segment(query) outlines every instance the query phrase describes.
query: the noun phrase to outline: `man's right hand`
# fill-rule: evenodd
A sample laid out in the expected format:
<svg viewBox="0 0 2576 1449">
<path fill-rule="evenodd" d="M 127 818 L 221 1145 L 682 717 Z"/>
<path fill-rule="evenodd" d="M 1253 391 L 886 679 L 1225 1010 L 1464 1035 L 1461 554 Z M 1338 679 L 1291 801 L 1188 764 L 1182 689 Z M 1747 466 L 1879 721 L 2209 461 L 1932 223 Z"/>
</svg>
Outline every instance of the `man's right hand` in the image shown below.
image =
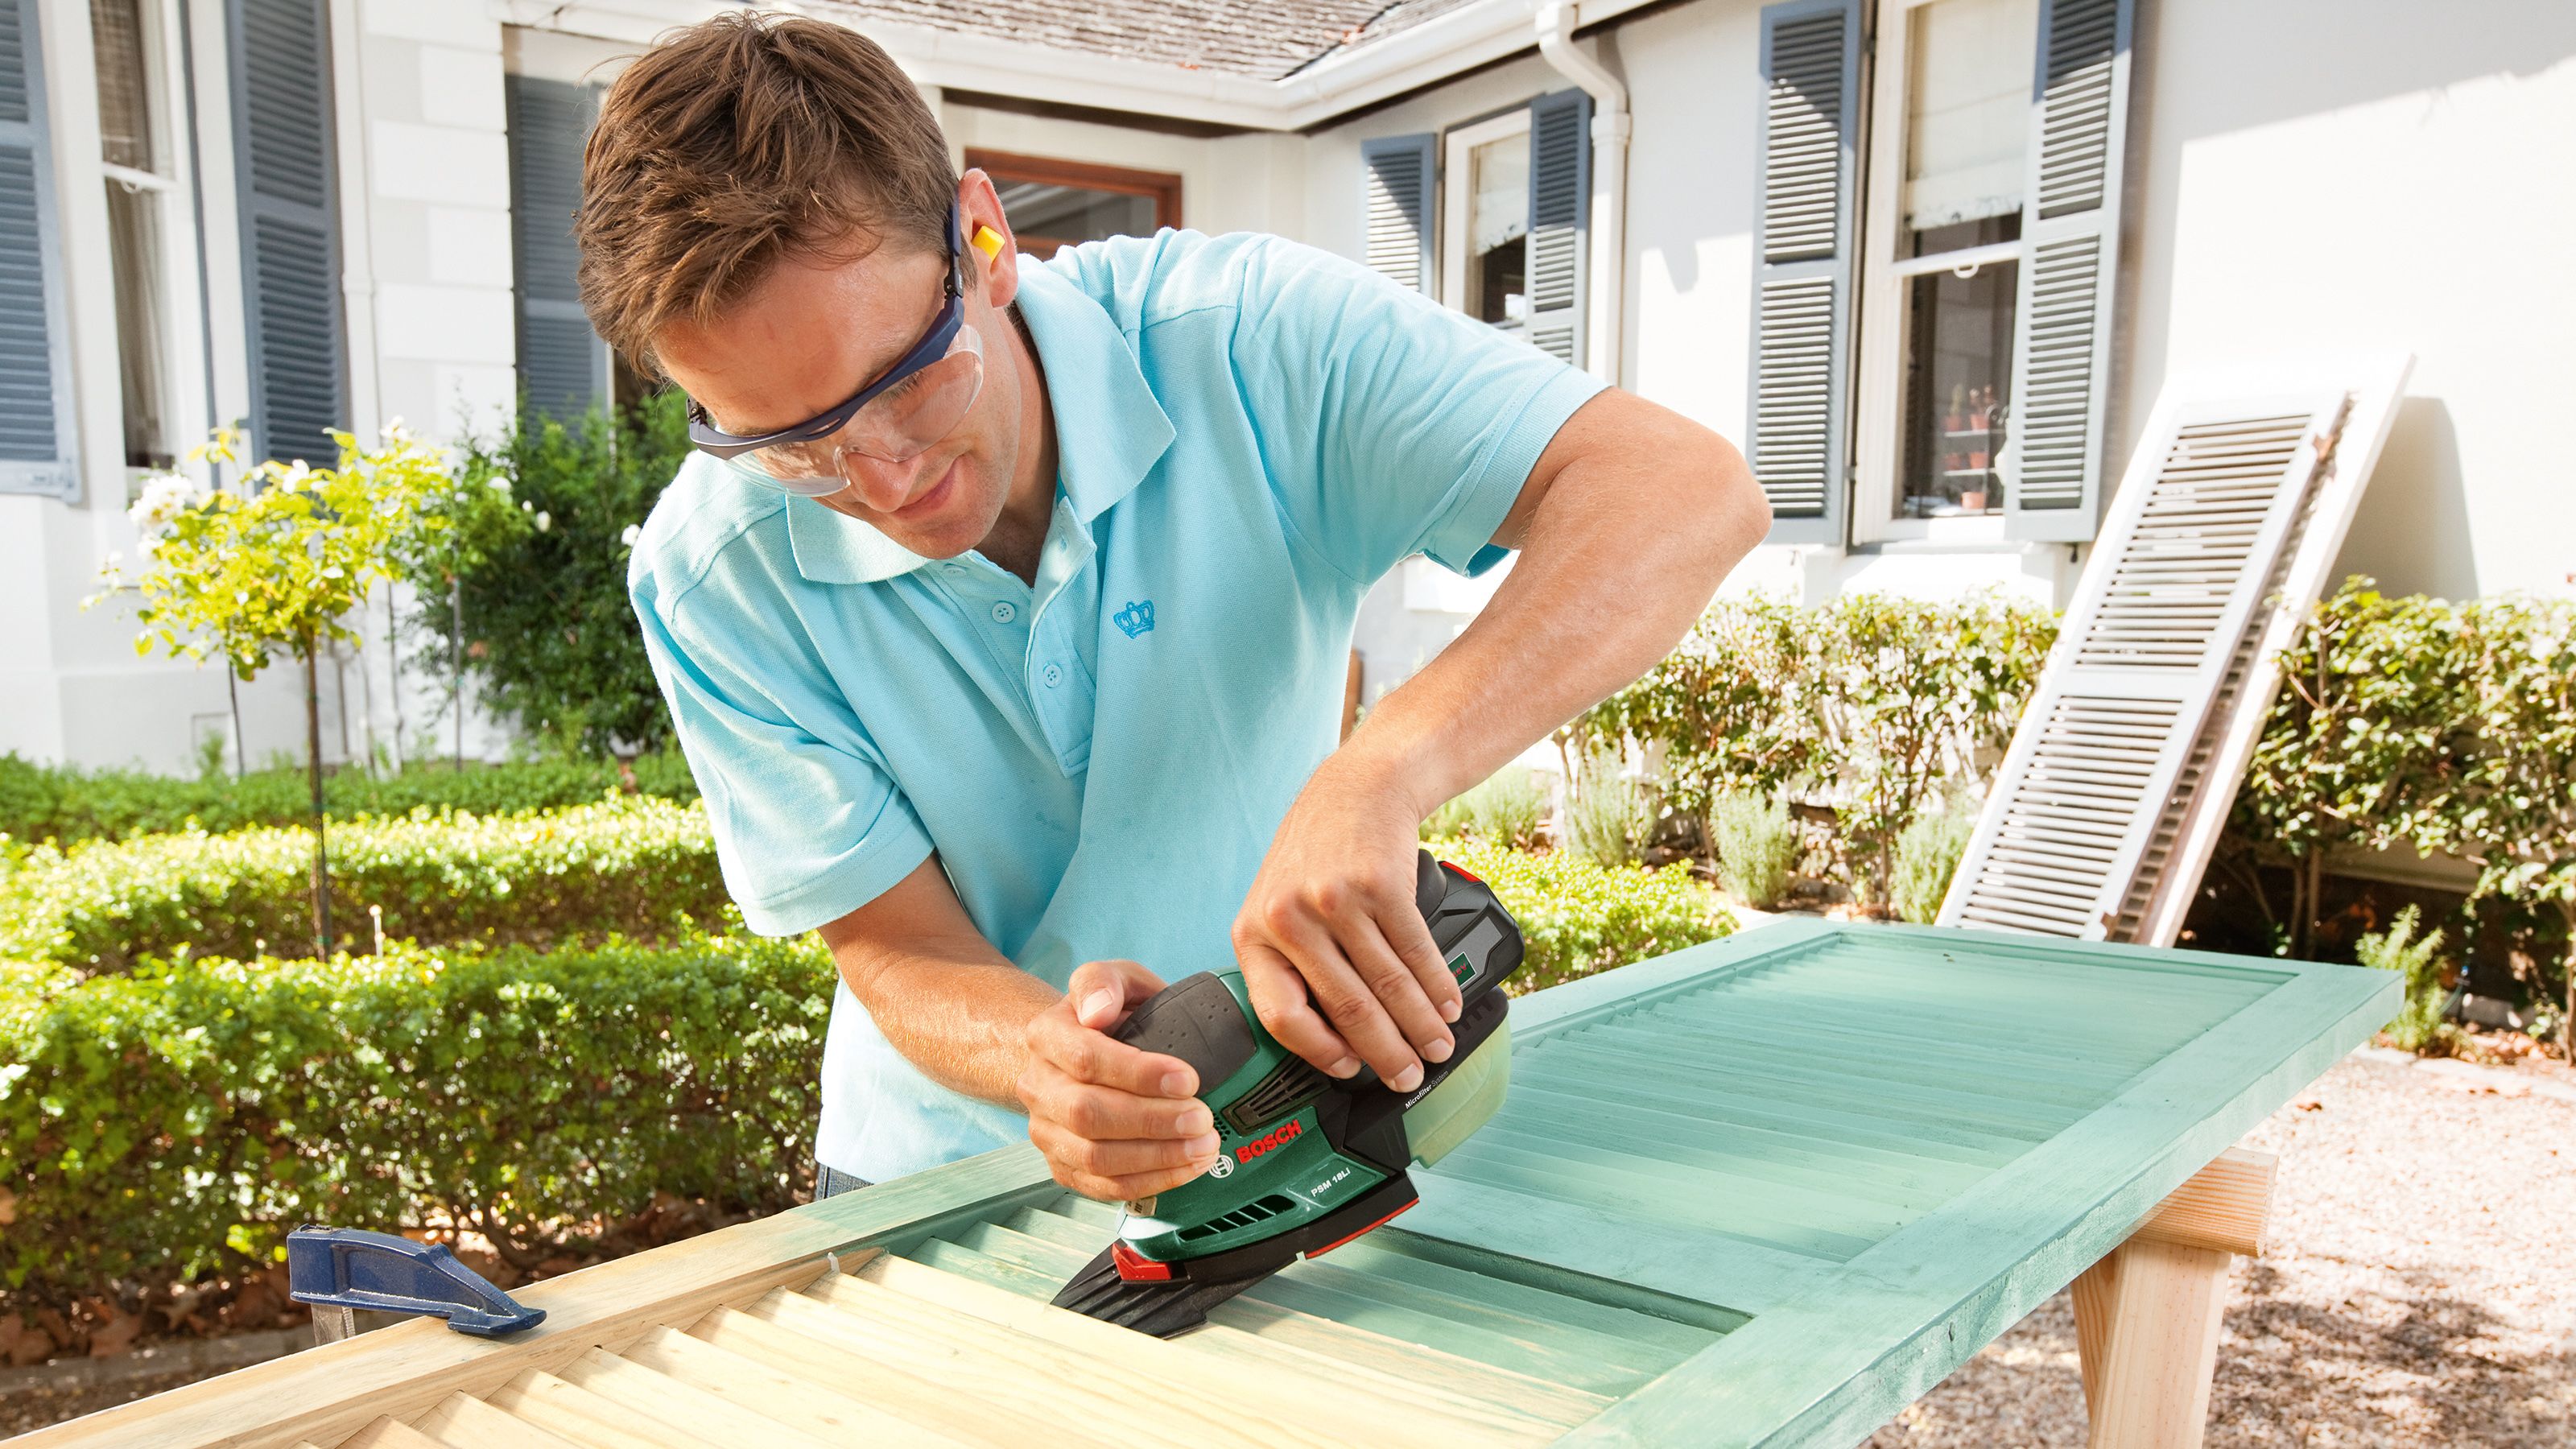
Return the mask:
<svg viewBox="0 0 2576 1449">
<path fill-rule="evenodd" d="M 1149 1198 L 1199 1177 L 1213 1163 L 1219 1146 L 1211 1114 L 1195 1095 L 1199 1088 L 1193 1068 L 1173 1056 L 1145 1053 L 1106 1034 L 1165 984 L 1137 962 L 1112 960 L 1087 963 L 1073 972 L 1065 998 L 1033 1017 L 1027 1029 L 1027 1061 L 1016 1088 L 1028 1115 L 1030 1140 L 1045 1154 L 1057 1183 L 1102 1202 Z"/>
</svg>

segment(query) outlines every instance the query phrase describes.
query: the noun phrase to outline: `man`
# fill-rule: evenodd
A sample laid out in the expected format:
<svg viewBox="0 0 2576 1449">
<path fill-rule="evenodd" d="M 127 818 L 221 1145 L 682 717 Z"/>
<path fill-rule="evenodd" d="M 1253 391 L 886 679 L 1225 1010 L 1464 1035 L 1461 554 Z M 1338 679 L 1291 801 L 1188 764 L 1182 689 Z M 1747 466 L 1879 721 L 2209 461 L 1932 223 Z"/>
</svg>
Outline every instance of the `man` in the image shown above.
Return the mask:
<svg viewBox="0 0 2576 1449">
<path fill-rule="evenodd" d="M 1417 828 L 1429 812 L 1661 658 L 1768 523 L 1739 455 L 1717 436 L 1337 259 L 1274 238 L 1165 235 L 1074 248 L 1045 266 L 1019 256 L 990 179 L 953 173 L 944 140 L 912 85 L 877 47 L 839 26 L 737 13 L 668 36 L 610 87 L 588 150 L 579 231 L 584 301 L 603 338 L 687 391 L 699 447 L 657 505 L 634 552 L 630 590 L 682 743 L 705 794 L 729 888 L 756 931 L 820 931 L 839 967 L 816 1149 L 826 1194 L 1030 1138 L 1066 1186 L 1104 1200 L 1150 1196 L 1206 1169 L 1218 1140 L 1188 1067 L 1103 1034 L 1163 981 L 1239 958 L 1264 1025 L 1291 1050 L 1342 1077 L 1368 1067 L 1401 1091 L 1449 1052 L 1459 997 L 1411 903 Z M 1354 611 L 1371 583 L 1414 552 L 1472 574 L 1516 548 L 1522 557 L 1476 623 L 1334 748 Z"/>
</svg>

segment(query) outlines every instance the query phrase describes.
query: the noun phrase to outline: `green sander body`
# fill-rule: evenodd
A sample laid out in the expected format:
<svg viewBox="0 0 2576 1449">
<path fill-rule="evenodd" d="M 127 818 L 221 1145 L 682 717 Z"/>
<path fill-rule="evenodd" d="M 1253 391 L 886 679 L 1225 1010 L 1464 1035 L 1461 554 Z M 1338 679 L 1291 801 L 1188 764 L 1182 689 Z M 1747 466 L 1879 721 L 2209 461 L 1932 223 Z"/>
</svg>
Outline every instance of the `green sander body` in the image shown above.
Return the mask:
<svg viewBox="0 0 2576 1449">
<path fill-rule="evenodd" d="M 1366 1070 L 1337 1081 L 1282 1047 L 1260 1025 L 1238 968 L 1186 977 L 1142 1003 L 1112 1035 L 1144 1050 L 1176 1056 L 1194 1066 L 1220 1138 L 1219 1156 L 1202 1176 L 1130 1209 L 1117 1238 L 1056 1296 L 1055 1304 L 1165 1338 L 1204 1323 L 1206 1310 L 1299 1258 L 1323 1253 L 1385 1222 L 1418 1200 L 1406 1168 L 1435 1161 L 1490 1116 L 1506 1090 L 1510 1049 L 1502 983 L 1522 965 L 1521 932 L 1488 886 L 1425 852 L 1417 860 L 1416 903 L 1463 994 L 1450 1060 L 1425 1064 L 1424 1080 L 1411 1092 L 1393 1092 Z"/>
</svg>

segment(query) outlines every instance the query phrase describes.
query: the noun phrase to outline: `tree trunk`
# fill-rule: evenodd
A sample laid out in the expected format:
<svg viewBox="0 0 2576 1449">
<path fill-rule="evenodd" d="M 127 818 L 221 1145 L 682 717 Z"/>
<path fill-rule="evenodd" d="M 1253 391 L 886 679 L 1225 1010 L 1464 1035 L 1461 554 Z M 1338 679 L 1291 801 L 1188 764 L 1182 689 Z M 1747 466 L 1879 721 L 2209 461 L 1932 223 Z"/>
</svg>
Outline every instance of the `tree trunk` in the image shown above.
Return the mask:
<svg viewBox="0 0 2576 1449">
<path fill-rule="evenodd" d="M 326 804 L 320 758 L 321 743 L 316 642 L 307 639 L 301 650 L 306 686 L 307 746 L 308 779 L 314 831 L 314 850 L 311 875 L 312 907 L 317 960 L 329 958 L 331 941 L 327 860 L 325 835 Z"/>
<path fill-rule="evenodd" d="M 389 581 L 386 585 L 387 615 L 386 635 L 389 689 L 389 712 L 391 720 L 392 762 L 396 774 L 400 774 L 406 763 L 403 715 L 399 679 L 399 641 L 397 599 L 398 585 Z"/>
<path fill-rule="evenodd" d="M 242 730 L 238 691 L 238 674 L 233 665 L 231 653 L 226 653 L 226 671 L 232 723 L 236 782 L 242 780 L 246 773 L 246 747 Z"/>
<path fill-rule="evenodd" d="M 454 575 L 450 576 L 451 630 L 451 687 L 455 745 L 452 760 L 452 771 L 461 773 L 464 724 L 462 684 L 462 632 L 461 580 Z"/>
<path fill-rule="evenodd" d="M 2565 901 L 2561 906 L 2566 928 L 2566 946 L 2562 966 L 2564 1002 L 2560 1025 L 2562 1060 L 2571 1065 L 2576 1065 L 2576 901 Z"/>
</svg>

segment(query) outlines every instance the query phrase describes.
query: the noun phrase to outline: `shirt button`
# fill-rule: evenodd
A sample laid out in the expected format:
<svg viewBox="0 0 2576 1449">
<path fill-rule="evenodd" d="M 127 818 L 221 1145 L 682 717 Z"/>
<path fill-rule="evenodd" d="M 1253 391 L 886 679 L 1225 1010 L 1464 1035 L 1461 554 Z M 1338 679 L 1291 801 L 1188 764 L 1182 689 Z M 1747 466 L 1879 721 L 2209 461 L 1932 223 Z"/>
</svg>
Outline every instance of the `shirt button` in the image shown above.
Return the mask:
<svg viewBox="0 0 2576 1449">
<path fill-rule="evenodd" d="M 1006 601 L 993 603 L 990 611 L 991 617 L 997 624 L 1009 624 L 1016 616 L 1016 610 L 1013 604 Z"/>
<path fill-rule="evenodd" d="M 1058 687 L 1062 678 L 1062 670 L 1054 664 L 1049 664 L 1044 669 L 1041 676 L 1044 684 L 1050 688 Z"/>
</svg>

